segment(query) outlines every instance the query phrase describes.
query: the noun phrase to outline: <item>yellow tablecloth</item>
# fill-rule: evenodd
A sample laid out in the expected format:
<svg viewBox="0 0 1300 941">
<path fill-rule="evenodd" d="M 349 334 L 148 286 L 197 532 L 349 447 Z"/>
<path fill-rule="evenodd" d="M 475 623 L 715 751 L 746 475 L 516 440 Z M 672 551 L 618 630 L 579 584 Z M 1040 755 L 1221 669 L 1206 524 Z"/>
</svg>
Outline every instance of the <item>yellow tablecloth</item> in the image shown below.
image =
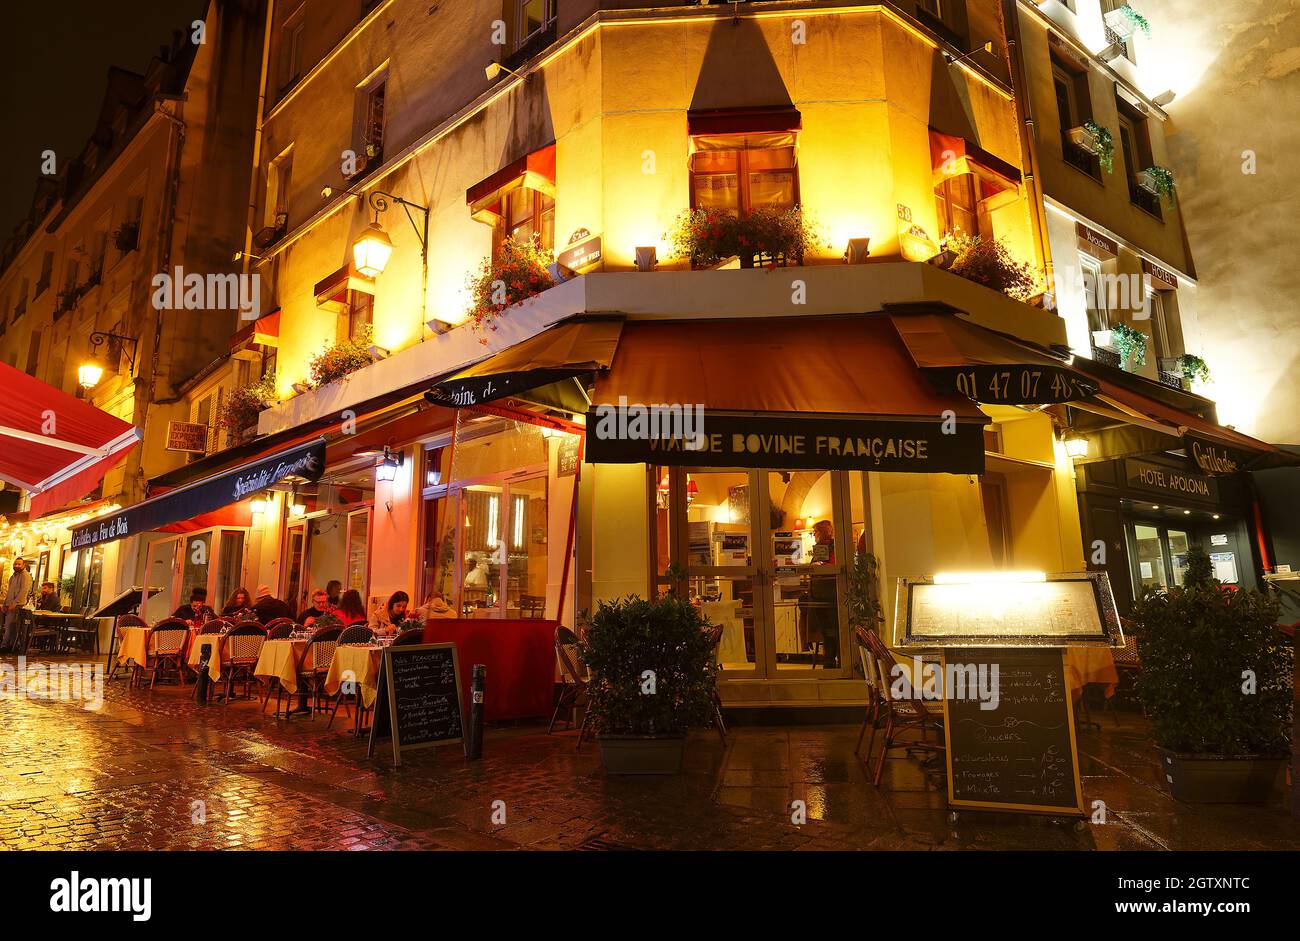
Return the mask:
<svg viewBox="0 0 1300 941">
<path fill-rule="evenodd" d="M 208 666 L 208 673 L 211 679 L 215 682 L 220 680 L 223 668 L 229 661 L 223 636 L 219 634 L 202 635 L 192 632 L 187 657 L 187 664 L 197 672 L 201 659 L 203 646 L 210 643 L 213 649 Z"/>
<path fill-rule="evenodd" d="M 143 627 L 125 627 L 120 629 L 120 639 L 117 651 L 117 660 L 119 664 L 124 665 L 130 660 L 141 666 L 147 666 L 149 628 Z"/>
<path fill-rule="evenodd" d="M 254 675 L 257 679 L 268 681 L 273 678 L 278 679 L 283 689 L 290 693 L 296 693 L 298 689 L 297 673 L 299 666 L 299 661 L 308 645 L 307 640 L 270 640 L 263 644 L 257 663 L 254 668 Z M 308 662 L 304 667 L 311 667 Z"/>
<path fill-rule="evenodd" d="M 1073 647 L 1066 650 L 1065 664 L 1067 679 L 1070 687 L 1076 696 L 1080 695 L 1084 685 L 1090 683 L 1104 684 L 1106 698 L 1114 695 L 1119 680 L 1112 651 L 1107 647 Z"/>
<path fill-rule="evenodd" d="M 336 647 L 326 679 L 325 687 L 328 694 L 333 696 L 338 694 L 344 682 L 349 681 L 360 684 L 363 704 L 368 708 L 372 708 L 376 697 L 383 647 L 368 645 L 348 645 Z"/>
</svg>

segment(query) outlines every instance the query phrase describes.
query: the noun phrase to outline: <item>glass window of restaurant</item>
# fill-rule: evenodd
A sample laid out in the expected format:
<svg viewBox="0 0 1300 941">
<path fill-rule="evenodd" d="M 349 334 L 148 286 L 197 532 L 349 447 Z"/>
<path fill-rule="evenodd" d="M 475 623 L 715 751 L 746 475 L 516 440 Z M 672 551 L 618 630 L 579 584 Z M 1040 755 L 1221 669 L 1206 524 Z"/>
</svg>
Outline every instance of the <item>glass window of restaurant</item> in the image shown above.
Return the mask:
<svg viewBox="0 0 1300 941">
<path fill-rule="evenodd" d="M 691 199 L 693 208 L 721 209 L 743 218 L 758 207 L 791 208 L 799 202 L 799 186 L 794 132 L 740 135 L 700 135 L 692 138 L 691 175 Z"/>
<path fill-rule="evenodd" d="M 296 614 L 306 608 L 312 591 L 337 579 L 345 590 L 354 589 L 366 600 L 370 582 L 370 542 L 374 495 L 374 467 L 366 463 L 357 467 L 335 470 L 315 483 L 303 483 L 285 496 L 287 522 L 281 551 L 282 597 Z"/>
<path fill-rule="evenodd" d="M 423 499 L 423 604 L 439 596 L 460 616 L 480 618 L 527 618 L 544 616 L 548 576 L 549 517 L 548 512 L 548 459 L 553 438 L 549 431 L 525 422 L 464 411 L 457 415 L 454 446 L 445 438 L 426 445 Z"/>
<path fill-rule="evenodd" d="M 870 551 L 871 539 L 864 472 L 730 470 L 652 467 L 651 534 L 654 584 L 658 595 L 667 592 L 676 577 L 684 578 L 686 595 L 713 624 L 724 626 L 718 657 L 727 678 L 804 675 L 844 679 L 859 674 L 846 614 L 848 575 L 855 553 Z"/>
<path fill-rule="evenodd" d="M 168 616 L 189 600 L 191 591 L 198 586 L 207 590 L 207 604 L 219 612 L 235 589 L 243 584 L 246 531 L 239 528 L 215 528 L 154 541 L 149 544 L 146 559 L 146 580 L 150 588 L 157 588 L 162 590 L 144 603 L 142 614 L 150 623 Z"/>
</svg>

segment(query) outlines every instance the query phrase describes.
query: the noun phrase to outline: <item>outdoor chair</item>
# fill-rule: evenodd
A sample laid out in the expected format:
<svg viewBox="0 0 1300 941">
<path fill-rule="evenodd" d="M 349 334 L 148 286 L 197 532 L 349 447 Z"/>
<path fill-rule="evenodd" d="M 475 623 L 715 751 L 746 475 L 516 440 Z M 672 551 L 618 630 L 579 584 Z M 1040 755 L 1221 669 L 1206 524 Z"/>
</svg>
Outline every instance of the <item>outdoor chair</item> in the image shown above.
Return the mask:
<svg viewBox="0 0 1300 941">
<path fill-rule="evenodd" d="M 566 726 L 571 729 L 578 709 L 586 706 L 588 690 L 588 676 L 586 667 L 581 661 L 577 648 L 578 637 L 568 628 L 561 625 L 556 627 L 554 644 L 561 675 L 561 688 L 548 730 L 548 734 L 552 733 L 556 721 L 561 710 L 567 707 L 570 711 Z M 591 713 L 585 711 L 581 725 L 577 746 L 580 750 Z"/>
<path fill-rule="evenodd" d="M 866 636 L 867 628 L 860 626 L 855 629 L 855 639 L 868 688 L 868 703 L 854 754 L 859 754 L 862 742 L 869 725 L 872 731 L 867 754 L 869 760 L 874 748 L 874 742 L 881 718 L 887 707 L 880 690 L 881 682 L 877 662 Z"/>
<path fill-rule="evenodd" d="M 292 618 L 281 617 L 274 618 L 264 626 L 268 636 L 274 631 L 286 626 L 292 631 L 296 625 Z"/>
<path fill-rule="evenodd" d="M 310 708 L 314 711 L 324 711 L 321 696 L 334 651 L 337 646 L 343 629 L 336 627 L 320 629 L 309 640 L 297 667 L 297 674 L 300 687 L 308 695 Z"/>
<path fill-rule="evenodd" d="M 1136 691 L 1136 682 L 1142 671 L 1137 637 L 1124 626 L 1124 645 L 1112 650 L 1115 665 L 1119 680 L 1115 694 L 1111 699 L 1109 707 L 1113 709 L 1115 701 L 1122 698 L 1127 703 L 1136 703 L 1146 715 Z M 1114 720 L 1119 721 L 1117 710 Z"/>
<path fill-rule="evenodd" d="M 34 627 L 34 619 L 33 612 L 26 608 L 19 608 L 17 614 L 17 631 L 14 651 L 19 655 L 26 656 Z"/>
<path fill-rule="evenodd" d="M 534 595 L 523 595 L 520 599 L 520 617 L 524 619 L 539 619 L 544 617 L 545 603 L 545 597 Z"/>
<path fill-rule="evenodd" d="M 223 669 L 227 686 L 226 699 L 227 704 L 231 700 L 235 682 L 242 679 L 244 683 L 244 697 L 249 698 L 251 684 L 254 678 L 253 671 L 260 657 L 261 649 L 267 638 L 266 632 L 259 624 L 249 621 L 235 626 L 226 635 L 224 641 L 225 645 L 226 663 Z"/>
<path fill-rule="evenodd" d="M 81 620 L 73 626 L 66 627 L 63 633 L 62 646 L 63 652 L 69 652 L 75 649 L 97 656 L 99 652 L 99 619 L 92 617 L 93 607 L 87 606 L 81 610 Z"/>
<path fill-rule="evenodd" d="M 203 624 L 197 633 L 201 636 L 215 634 L 219 634 L 231 627 L 231 621 L 220 618 L 215 618 Z"/>
<path fill-rule="evenodd" d="M 367 626 L 360 624 L 356 624 L 343 629 L 337 641 L 338 646 L 365 644 L 373 643 L 375 633 Z"/>
<path fill-rule="evenodd" d="M 174 673 L 179 683 L 184 684 L 183 662 L 190 634 L 188 625 L 178 618 L 166 618 L 155 625 L 150 631 L 146 641 L 146 665 L 136 664 L 132 684 L 139 687 L 145 673 L 150 674 L 150 690 L 154 687 L 160 674 Z"/>
<path fill-rule="evenodd" d="M 133 627 L 148 627 L 148 623 L 142 618 L 136 615 L 122 615 L 117 620 L 114 626 L 115 643 L 113 650 L 121 649 L 122 629 Z M 121 665 L 114 655 L 108 680 L 113 680 Z M 132 684 L 134 681 L 134 671 L 132 671 Z"/>
<path fill-rule="evenodd" d="M 43 623 L 30 611 L 25 611 L 27 616 L 26 641 L 21 647 L 26 652 L 34 647 L 48 653 L 57 653 L 62 643 L 61 628 L 55 625 Z"/>
<path fill-rule="evenodd" d="M 897 699 L 893 697 L 892 682 L 897 664 L 893 655 L 874 630 L 867 629 L 863 633 L 862 639 L 876 660 L 880 692 L 885 705 L 885 717 L 884 740 L 873 775 L 873 784 L 878 787 L 882 778 L 884 763 L 890 749 L 902 745 L 908 750 L 942 754 L 946 748 L 941 742 L 930 743 L 928 733 L 935 730 L 938 736 L 942 735 L 942 715 L 934 713 L 921 698 Z M 920 733 L 920 741 L 904 741 L 902 737 L 910 733 Z"/>
<path fill-rule="evenodd" d="M 266 627 L 267 640 L 284 640 L 290 638 L 297 625 L 286 619 L 277 619 L 274 627 Z"/>
<path fill-rule="evenodd" d="M 723 704 L 715 682 L 711 691 L 712 707 L 712 723 L 719 734 L 725 746 L 727 738 L 727 728 L 722 708 Z M 707 632 L 712 652 L 712 659 L 716 664 L 719 646 L 723 635 L 724 625 L 710 625 Z"/>
<path fill-rule="evenodd" d="M 423 644 L 424 630 L 421 628 L 411 628 L 403 631 L 394 639 L 391 646 L 403 646 Z"/>
</svg>

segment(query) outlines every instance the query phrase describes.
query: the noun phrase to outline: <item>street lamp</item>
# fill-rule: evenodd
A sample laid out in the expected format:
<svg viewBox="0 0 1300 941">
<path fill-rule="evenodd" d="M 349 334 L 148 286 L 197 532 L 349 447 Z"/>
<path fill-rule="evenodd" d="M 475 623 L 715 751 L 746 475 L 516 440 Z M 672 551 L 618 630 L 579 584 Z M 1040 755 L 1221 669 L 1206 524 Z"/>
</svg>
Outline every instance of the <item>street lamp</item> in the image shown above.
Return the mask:
<svg viewBox="0 0 1300 941">
<path fill-rule="evenodd" d="M 1075 432 L 1064 435 L 1062 442 L 1067 455 L 1071 458 L 1077 460 L 1086 458 L 1089 452 L 1090 442 L 1088 436 Z"/>
<path fill-rule="evenodd" d="M 109 332 L 96 332 L 90 335 L 91 357 L 78 368 L 78 378 L 80 386 L 87 390 L 92 390 L 99 384 L 108 365 L 105 354 L 97 351 L 110 340 L 115 340 L 132 345 L 128 354 L 129 366 L 128 375 L 134 375 L 135 367 L 135 358 L 138 347 L 138 339 Z"/>
<path fill-rule="evenodd" d="M 402 206 L 420 241 L 422 257 L 427 268 L 428 227 L 430 211 L 428 207 L 417 204 L 385 192 L 375 191 L 368 196 L 368 204 L 375 214 L 374 220 L 354 243 L 353 248 L 354 263 L 359 273 L 368 278 L 374 278 L 384 271 L 393 251 L 393 243 L 378 220 L 379 216 L 390 208 L 391 202 Z M 418 225 L 411 210 L 419 211 L 423 217 L 423 226 Z"/>
</svg>

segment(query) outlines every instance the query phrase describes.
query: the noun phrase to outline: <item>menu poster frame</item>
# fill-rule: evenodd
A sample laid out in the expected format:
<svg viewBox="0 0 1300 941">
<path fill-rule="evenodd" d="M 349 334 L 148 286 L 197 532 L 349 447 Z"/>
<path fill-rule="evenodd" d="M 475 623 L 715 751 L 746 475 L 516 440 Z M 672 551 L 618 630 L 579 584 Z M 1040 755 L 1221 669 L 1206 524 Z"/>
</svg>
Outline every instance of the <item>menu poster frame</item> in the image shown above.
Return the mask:
<svg viewBox="0 0 1300 941">
<path fill-rule="evenodd" d="M 1091 587 L 1091 596 L 1097 610 L 1101 631 L 1093 634 L 1059 633 L 1044 632 L 1033 634 L 1018 633 L 967 635 L 917 633 L 914 629 L 914 616 L 918 603 L 917 595 L 936 583 L 933 577 L 899 577 L 897 584 L 894 623 L 894 636 L 899 647 L 939 648 L 944 647 L 1123 647 L 1124 637 L 1108 575 L 1104 572 L 1051 573 L 1045 577 L 1045 582 L 1089 582 Z M 1017 582 L 990 582 L 1000 589 L 1012 590 Z M 1025 582 L 1020 584 L 1042 584 L 1038 582 Z"/>
<path fill-rule="evenodd" d="M 463 713 L 463 693 L 458 653 L 455 642 L 439 643 L 411 645 L 385 648 L 382 653 L 382 662 L 379 674 L 375 710 L 371 723 L 367 757 L 373 757 L 378 738 L 385 734 L 380 731 L 381 712 L 387 712 L 384 716 L 392 742 L 394 766 L 401 767 L 401 752 L 430 748 L 442 745 L 465 744 L 465 717 Z M 404 745 L 400 736 L 400 723 L 398 719 L 396 689 L 392 677 L 394 653 L 399 656 L 433 649 L 450 649 L 456 689 L 455 705 L 461 731 L 458 737 L 441 739 Z"/>
</svg>

